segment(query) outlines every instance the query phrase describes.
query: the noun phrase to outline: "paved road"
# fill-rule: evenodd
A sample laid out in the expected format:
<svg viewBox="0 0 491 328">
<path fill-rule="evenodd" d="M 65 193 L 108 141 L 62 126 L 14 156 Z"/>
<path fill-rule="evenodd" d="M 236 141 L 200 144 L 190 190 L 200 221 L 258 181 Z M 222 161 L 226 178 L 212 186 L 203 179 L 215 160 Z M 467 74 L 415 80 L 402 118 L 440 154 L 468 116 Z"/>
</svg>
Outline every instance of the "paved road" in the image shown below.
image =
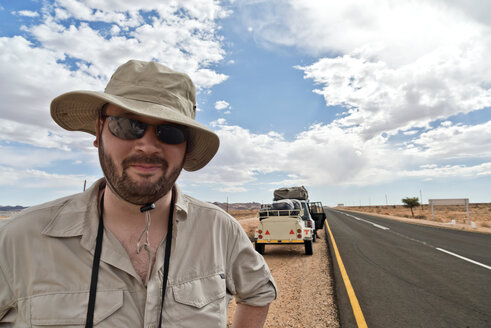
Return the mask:
<svg viewBox="0 0 491 328">
<path fill-rule="evenodd" d="M 344 213 L 328 210 L 327 219 L 340 254 L 368 327 L 491 327 L 491 235 L 414 225 L 357 213 Z M 336 290 L 342 327 L 357 327 L 346 290 L 335 258 L 333 256 Z"/>
</svg>

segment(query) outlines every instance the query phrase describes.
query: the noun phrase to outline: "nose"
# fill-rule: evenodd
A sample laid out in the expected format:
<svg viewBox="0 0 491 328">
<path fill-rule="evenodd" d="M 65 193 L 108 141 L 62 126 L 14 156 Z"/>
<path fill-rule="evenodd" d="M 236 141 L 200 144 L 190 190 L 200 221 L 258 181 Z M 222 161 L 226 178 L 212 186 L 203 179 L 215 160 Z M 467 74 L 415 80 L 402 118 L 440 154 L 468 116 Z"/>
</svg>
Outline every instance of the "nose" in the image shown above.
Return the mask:
<svg viewBox="0 0 491 328">
<path fill-rule="evenodd" d="M 161 143 L 158 139 L 156 133 L 155 127 L 153 126 L 148 126 L 143 136 L 140 138 L 136 140 L 136 149 L 139 151 L 146 153 L 155 153 L 160 152 L 161 148 Z"/>
</svg>

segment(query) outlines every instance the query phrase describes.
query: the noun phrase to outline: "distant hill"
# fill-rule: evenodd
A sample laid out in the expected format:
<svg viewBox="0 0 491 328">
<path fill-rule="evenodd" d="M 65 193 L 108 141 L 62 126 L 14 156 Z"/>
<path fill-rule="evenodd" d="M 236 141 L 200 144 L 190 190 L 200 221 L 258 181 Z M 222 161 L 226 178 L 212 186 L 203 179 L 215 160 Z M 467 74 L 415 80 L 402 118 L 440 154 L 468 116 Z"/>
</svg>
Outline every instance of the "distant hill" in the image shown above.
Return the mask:
<svg viewBox="0 0 491 328">
<path fill-rule="evenodd" d="M 28 207 L 25 207 L 17 205 L 18 206 L 0 206 L 0 211 L 10 212 L 11 211 L 20 211 Z"/>
<path fill-rule="evenodd" d="M 231 210 L 252 210 L 259 209 L 261 204 L 256 202 L 250 202 L 248 203 L 229 203 L 228 205 L 228 209 Z M 227 210 L 227 203 L 215 202 L 211 203 L 225 210 Z"/>
</svg>

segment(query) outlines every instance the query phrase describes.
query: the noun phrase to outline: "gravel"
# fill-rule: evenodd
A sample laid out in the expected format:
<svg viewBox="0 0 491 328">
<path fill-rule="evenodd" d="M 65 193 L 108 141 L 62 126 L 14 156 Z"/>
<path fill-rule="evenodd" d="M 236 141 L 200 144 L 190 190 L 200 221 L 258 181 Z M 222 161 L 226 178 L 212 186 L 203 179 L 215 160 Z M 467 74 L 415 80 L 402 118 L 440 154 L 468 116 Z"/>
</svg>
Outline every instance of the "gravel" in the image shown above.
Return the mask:
<svg viewBox="0 0 491 328">
<path fill-rule="evenodd" d="M 330 259 L 328 251 L 328 247 L 325 233 L 319 231 L 320 238 L 314 243 L 314 254 L 310 256 L 305 255 L 304 245 L 267 245 L 264 257 L 270 269 L 278 287 L 278 297 L 270 306 L 268 316 L 264 327 L 274 328 L 278 327 L 340 327 L 337 308 L 335 301 Z M 244 230 L 249 233 L 257 224 L 257 220 L 241 220 Z M 229 304 L 228 315 L 228 327 L 231 327 L 232 318 L 236 305 L 234 300 Z"/>
</svg>

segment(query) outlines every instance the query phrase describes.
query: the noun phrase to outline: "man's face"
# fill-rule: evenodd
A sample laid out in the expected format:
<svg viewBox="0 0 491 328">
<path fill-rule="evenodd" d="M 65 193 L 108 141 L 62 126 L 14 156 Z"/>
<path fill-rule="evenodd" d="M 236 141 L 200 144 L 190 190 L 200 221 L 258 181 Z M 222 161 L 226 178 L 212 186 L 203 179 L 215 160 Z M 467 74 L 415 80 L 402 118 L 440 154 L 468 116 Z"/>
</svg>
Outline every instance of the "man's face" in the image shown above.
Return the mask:
<svg viewBox="0 0 491 328">
<path fill-rule="evenodd" d="M 109 185 L 119 196 L 131 203 L 141 205 L 155 202 L 171 190 L 182 169 L 186 148 L 186 142 L 176 145 L 166 144 L 157 139 L 155 127 L 148 126 L 142 138 L 133 140 L 126 140 L 116 137 L 109 131 L 107 119 L 105 118 L 101 133 L 100 127 L 96 126 L 97 136 L 94 145 L 99 148 L 99 157 L 102 169 Z M 109 104 L 106 109 L 106 115 L 111 116 L 123 116 L 153 125 L 165 124 L 167 122 L 130 113 L 117 106 Z"/>
</svg>

